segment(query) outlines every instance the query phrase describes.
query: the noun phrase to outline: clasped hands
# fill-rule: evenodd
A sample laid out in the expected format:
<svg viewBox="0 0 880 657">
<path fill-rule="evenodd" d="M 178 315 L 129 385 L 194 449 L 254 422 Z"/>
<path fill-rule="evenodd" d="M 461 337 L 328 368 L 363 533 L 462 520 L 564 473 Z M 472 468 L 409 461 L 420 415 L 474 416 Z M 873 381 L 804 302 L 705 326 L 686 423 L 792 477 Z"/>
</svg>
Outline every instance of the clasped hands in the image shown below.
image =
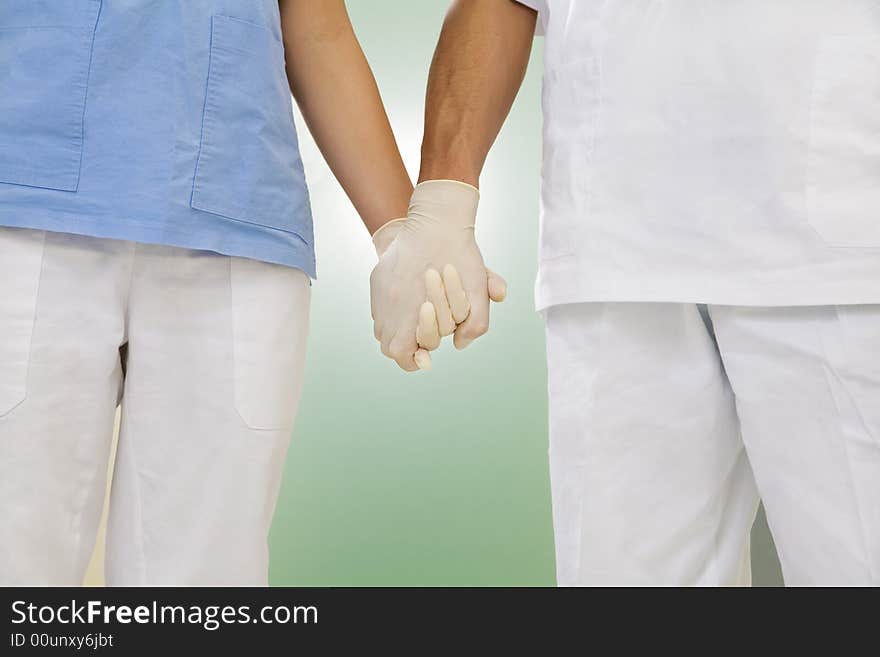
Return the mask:
<svg viewBox="0 0 880 657">
<path fill-rule="evenodd" d="M 473 234 L 480 191 L 470 185 L 451 180 L 434 180 L 420 183 L 414 190 L 406 219 L 393 220 L 381 227 L 372 237 L 380 260 L 371 274 L 371 305 L 375 336 L 380 343 L 382 352 L 406 371 L 431 368 L 430 351 L 437 349 L 443 337 L 453 335 L 455 348 L 462 349 L 488 331 L 490 301 L 501 302 L 506 296 L 506 282 L 486 268 Z"/>
</svg>

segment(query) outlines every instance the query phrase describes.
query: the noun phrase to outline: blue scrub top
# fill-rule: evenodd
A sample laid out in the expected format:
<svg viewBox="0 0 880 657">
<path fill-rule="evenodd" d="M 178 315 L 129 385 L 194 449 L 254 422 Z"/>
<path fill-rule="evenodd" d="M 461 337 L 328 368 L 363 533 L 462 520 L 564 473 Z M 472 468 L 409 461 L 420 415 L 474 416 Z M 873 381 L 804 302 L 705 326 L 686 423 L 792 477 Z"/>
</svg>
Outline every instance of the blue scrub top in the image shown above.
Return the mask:
<svg viewBox="0 0 880 657">
<path fill-rule="evenodd" d="M 22 227 L 207 250 L 301 268 L 312 277 L 315 273 L 312 218 L 294 124 L 286 73 L 277 0 L 1 0 L 0 5 L 0 225 Z"/>
</svg>

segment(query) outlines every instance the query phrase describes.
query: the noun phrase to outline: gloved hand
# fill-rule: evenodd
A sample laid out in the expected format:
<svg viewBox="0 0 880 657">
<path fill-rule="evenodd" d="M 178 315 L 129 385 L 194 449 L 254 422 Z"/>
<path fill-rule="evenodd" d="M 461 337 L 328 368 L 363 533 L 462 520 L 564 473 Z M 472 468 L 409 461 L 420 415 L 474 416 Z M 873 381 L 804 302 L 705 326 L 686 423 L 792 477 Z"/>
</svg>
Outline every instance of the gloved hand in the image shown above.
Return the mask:
<svg viewBox="0 0 880 657">
<path fill-rule="evenodd" d="M 372 239 L 378 256 L 381 258 L 384 253 L 395 239 L 407 218 L 397 218 L 389 221 L 383 225 L 373 234 Z M 426 370 L 430 370 L 432 365 L 430 354 L 426 349 L 418 349 L 414 355 L 414 359 L 417 365 L 418 369 Z M 375 336 L 379 339 L 378 335 Z"/>
<path fill-rule="evenodd" d="M 478 190 L 470 185 L 454 181 L 439 180 L 422 183 L 414 190 L 407 219 L 389 222 L 373 236 L 380 258 L 371 276 L 371 301 L 375 335 L 380 342 L 383 353 L 392 358 L 406 371 L 430 368 L 429 350 L 437 347 L 441 338 L 454 332 L 456 348 L 463 348 L 488 330 L 490 289 L 495 300 L 503 300 L 507 286 L 500 277 L 487 271 L 474 238 L 474 225 L 479 196 Z"/>
</svg>

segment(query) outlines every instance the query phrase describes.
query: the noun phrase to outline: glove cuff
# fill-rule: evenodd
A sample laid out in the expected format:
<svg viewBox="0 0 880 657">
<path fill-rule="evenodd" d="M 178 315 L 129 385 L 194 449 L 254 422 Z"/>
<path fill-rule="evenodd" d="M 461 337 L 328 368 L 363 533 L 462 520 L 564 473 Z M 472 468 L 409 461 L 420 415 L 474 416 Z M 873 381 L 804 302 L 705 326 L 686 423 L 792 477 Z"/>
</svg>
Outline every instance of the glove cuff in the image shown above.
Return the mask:
<svg viewBox="0 0 880 657">
<path fill-rule="evenodd" d="M 446 224 L 463 228 L 474 227 L 480 195 L 479 191 L 476 187 L 459 181 L 449 180 L 429 180 L 421 183 L 416 186 L 412 195 L 409 207 L 409 217 L 422 216 L 442 219 Z"/>
<path fill-rule="evenodd" d="M 373 234 L 372 239 L 374 245 L 378 256 L 381 257 L 395 239 L 406 218 L 400 218 L 391 220 L 384 224 Z"/>
</svg>

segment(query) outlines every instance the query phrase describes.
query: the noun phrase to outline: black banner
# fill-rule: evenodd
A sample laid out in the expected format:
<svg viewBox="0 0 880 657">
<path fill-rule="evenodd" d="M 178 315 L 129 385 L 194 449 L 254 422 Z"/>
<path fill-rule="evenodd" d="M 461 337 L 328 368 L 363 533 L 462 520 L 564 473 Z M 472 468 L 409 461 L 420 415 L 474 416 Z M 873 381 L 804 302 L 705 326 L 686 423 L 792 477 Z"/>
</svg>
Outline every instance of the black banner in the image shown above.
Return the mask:
<svg viewBox="0 0 880 657">
<path fill-rule="evenodd" d="M 780 618 L 760 613 L 782 608 L 777 596 L 787 594 L 778 588 L 759 592 L 584 589 L 449 589 L 169 588 L 1 588 L 4 628 L 0 656 L 49 651 L 54 654 L 181 654 L 184 649 L 270 654 L 279 646 L 284 654 L 310 648 L 325 654 L 333 647 L 403 648 L 409 654 L 433 653 L 441 646 L 468 654 L 477 644 L 493 648 L 537 640 L 547 648 L 575 643 L 590 648 L 610 639 L 618 649 L 637 646 L 645 640 L 676 644 L 709 631 L 726 637 L 746 620 L 753 633 L 765 618 L 779 630 Z"/>
</svg>

